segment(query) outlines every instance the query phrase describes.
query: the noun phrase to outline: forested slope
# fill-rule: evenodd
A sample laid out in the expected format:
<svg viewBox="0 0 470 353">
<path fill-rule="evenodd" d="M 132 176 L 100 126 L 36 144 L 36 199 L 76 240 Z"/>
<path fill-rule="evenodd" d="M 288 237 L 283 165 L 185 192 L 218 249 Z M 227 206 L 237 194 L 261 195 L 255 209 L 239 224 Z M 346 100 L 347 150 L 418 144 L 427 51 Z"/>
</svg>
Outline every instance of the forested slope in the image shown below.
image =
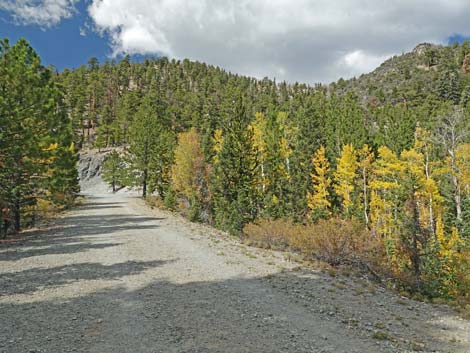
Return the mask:
<svg viewBox="0 0 470 353">
<path fill-rule="evenodd" d="M 70 205 L 78 192 L 77 172 L 75 167 L 77 150 L 73 142 L 74 132 L 63 102 L 64 92 L 56 81 L 56 75 L 52 70 L 41 65 L 39 57 L 25 40 L 20 40 L 12 47 L 7 40 L 0 40 L 0 47 L 0 217 L 1 235 L 5 236 L 8 230 L 17 231 L 21 228 L 33 225 L 38 218 L 59 208 Z"/>
<path fill-rule="evenodd" d="M 309 258 L 320 258 L 334 264 L 351 263 L 367 268 L 380 277 L 391 278 L 408 290 L 419 291 L 427 295 L 468 299 L 470 218 L 469 59 L 468 43 L 446 47 L 420 45 L 411 53 L 390 59 L 373 73 L 348 81 L 341 80 L 330 86 L 278 83 L 268 79 L 258 80 L 229 73 L 219 68 L 187 60 L 147 59 L 141 63 L 132 63 L 128 57 L 116 62 L 99 63 L 92 58 L 87 65 L 54 76 L 50 70 L 40 66 L 39 59 L 24 40 L 10 49 L 5 41 L 2 48 L 4 92 L 10 92 L 2 102 L 3 118 L 0 162 L 9 168 L 2 168 L 0 176 L 4 209 L 24 216 L 42 200 L 57 203 L 72 199 L 76 190 L 75 147 L 120 148 L 109 156 L 104 167 L 104 178 L 115 186 L 136 186 L 142 188 L 142 194 L 171 209 L 178 209 L 193 220 L 207 222 L 235 234 L 247 236 L 264 245 L 295 248 Z M 39 96 L 29 92 L 36 86 Z M 16 128 L 24 129 L 24 133 L 15 134 Z"/>
<path fill-rule="evenodd" d="M 87 66 L 62 72 L 59 79 L 66 93 L 66 104 L 81 146 L 103 147 L 124 146 L 124 152 L 111 154 L 105 165 L 105 179 L 114 185 L 141 186 L 144 196 L 154 195 L 166 207 L 180 210 L 191 219 L 208 222 L 235 234 L 242 234 L 270 246 L 290 246 L 304 252 L 305 256 L 321 258 L 333 263 L 357 263 L 385 276 L 397 279 L 408 288 L 433 296 L 468 297 L 468 241 L 470 237 L 470 216 L 469 73 L 469 46 L 466 42 L 449 47 L 421 44 L 412 52 L 389 60 L 372 73 L 349 81 L 341 80 L 329 86 L 279 83 L 268 79 L 258 80 L 229 73 L 219 68 L 187 60 L 147 59 L 142 63 L 131 63 L 129 58 L 100 65 L 92 58 Z"/>
</svg>

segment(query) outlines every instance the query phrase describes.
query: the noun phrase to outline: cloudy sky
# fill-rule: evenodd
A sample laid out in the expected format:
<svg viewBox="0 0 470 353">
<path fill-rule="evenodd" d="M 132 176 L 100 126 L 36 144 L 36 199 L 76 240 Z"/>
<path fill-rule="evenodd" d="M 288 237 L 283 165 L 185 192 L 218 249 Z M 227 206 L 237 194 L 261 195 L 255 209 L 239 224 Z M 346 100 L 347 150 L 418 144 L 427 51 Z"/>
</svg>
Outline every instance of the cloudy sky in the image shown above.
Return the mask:
<svg viewBox="0 0 470 353">
<path fill-rule="evenodd" d="M 0 36 L 9 38 L 14 41 L 20 37 L 26 37 L 41 55 L 46 64 L 55 64 L 58 68 L 75 67 L 86 62 L 90 56 L 97 56 L 101 61 L 128 53 L 138 58 L 147 55 L 164 55 L 173 58 L 189 58 L 220 66 L 234 72 L 261 78 L 267 76 L 278 80 L 297 81 L 312 83 L 333 81 L 341 77 L 349 78 L 372 70 L 386 58 L 412 49 L 417 43 L 430 42 L 447 44 L 455 39 L 461 39 L 470 37 L 470 0 L 0 0 Z"/>
</svg>

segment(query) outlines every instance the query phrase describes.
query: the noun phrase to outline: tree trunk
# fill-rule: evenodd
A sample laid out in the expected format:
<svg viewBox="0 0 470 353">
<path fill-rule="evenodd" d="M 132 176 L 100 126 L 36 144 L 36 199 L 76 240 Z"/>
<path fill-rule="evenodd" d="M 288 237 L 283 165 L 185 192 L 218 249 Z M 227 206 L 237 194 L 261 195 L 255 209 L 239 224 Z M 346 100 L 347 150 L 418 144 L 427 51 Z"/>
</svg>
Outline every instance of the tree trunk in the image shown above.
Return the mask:
<svg viewBox="0 0 470 353">
<path fill-rule="evenodd" d="M 419 220 L 419 215 L 418 206 L 413 195 L 410 201 L 410 206 L 412 207 L 411 214 L 411 227 L 410 232 L 412 237 L 411 252 L 411 260 L 417 288 L 418 290 L 421 286 L 421 260 L 419 242 L 419 237 L 422 231 L 421 226 Z"/>
<path fill-rule="evenodd" d="M 6 238 L 8 229 L 9 227 L 9 217 L 8 213 L 5 212 L 8 212 L 3 210 L 5 209 L 0 209 L 0 222 L 1 220 L 0 237 L 2 238 Z"/>
<path fill-rule="evenodd" d="M 364 214 L 366 226 L 368 226 L 369 222 L 368 209 L 368 205 L 367 184 L 367 180 L 365 168 L 364 168 L 362 173 L 363 175 L 363 198 Z"/>
<path fill-rule="evenodd" d="M 143 178 L 143 190 L 142 195 L 144 199 L 147 195 L 147 185 L 148 171 L 149 170 L 145 169 L 143 175 L 144 173 Z"/>
<path fill-rule="evenodd" d="M 13 212 L 13 224 L 15 232 L 19 232 L 21 229 L 21 209 L 20 202 L 19 198 L 17 198 L 14 203 Z"/>
<path fill-rule="evenodd" d="M 7 233 L 8 231 L 9 225 L 8 221 L 4 220 L 2 226 L 2 232 L 1 236 L 3 239 L 7 237 Z"/>
<path fill-rule="evenodd" d="M 454 198 L 456 206 L 456 214 L 457 220 L 461 221 L 462 219 L 462 215 L 461 196 L 460 187 L 458 178 L 455 176 L 453 176 L 454 192 Z"/>
</svg>

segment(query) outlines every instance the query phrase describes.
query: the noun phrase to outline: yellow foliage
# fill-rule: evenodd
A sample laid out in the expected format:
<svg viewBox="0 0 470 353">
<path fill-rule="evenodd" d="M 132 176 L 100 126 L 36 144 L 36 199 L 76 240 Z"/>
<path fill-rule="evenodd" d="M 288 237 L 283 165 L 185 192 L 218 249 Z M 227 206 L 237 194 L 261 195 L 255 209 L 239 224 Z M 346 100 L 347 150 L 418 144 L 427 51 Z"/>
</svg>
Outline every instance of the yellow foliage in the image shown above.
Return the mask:
<svg viewBox="0 0 470 353">
<path fill-rule="evenodd" d="M 42 150 L 47 151 L 52 151 L 57 149 L 58 147 L 58 143 L 51 143 L 51 144 Z"/>
<path fill-rule="evenodd" d="M 264 170 L 265 161 L 267 157 L 266 145 L 265 140 L 265 132 L 267 123 L 266 118 L 263 113 L 255 113 L 255 119 L 248 127 L 252 134 L 252 146 L 255 152 L 256 157 L 259 162 L 260 168 L 260 174 L 254 184 L 260 184 L 263 192 L 269 183 L 265 175 Z"/>
<path fill-rule="evenodd" d="M 224 142 L 224 137 L 221 129 L 218 129 L 214 131 L 214 137 L 212 140 L 212 141 L 214 144 L 214 150 L 215 154 L 214 159 L 217 159 L 217 156 L 222 149 L 222 146 Z"/>
<path fill-rule="evenodd" d="M 337 159 L 337 169 L 334 174 L 335 182 L 334 189 L 337 194 L 341 198 L 343 211 L 347 215 L 350 209 L 353 204 L 352 199 L 352 194 L 355 188 L 355 184 L 357 175 L 357 171 L 358 165 L 356 153 L 351 143 L 343 146 L 340 158 Z"/>
<path fill-rule="evenodd" d="M 255 113 L 255 118 L 253 122 L 249 125 L 249 129 L 252 131 L 253 137 L 253 145 L 256 151 L 257 151 L 263 160 L 266 152 L 266 145 L 264 140 L 264 136 L 266 127 L 266 118 L 263 113 Z"/>
<path fill-rule="evenodd" d="M 329 162 L 326 155 L 324 146 L 321 146 L 316 152 L 313 157 L 312 160 L 314 171 L 311 176 L 313 187 L 313 193 L 308 192 L 307 199 L 308 206 L 312 211 L 319 210 L 328 213 L 331 206 L 329 199 L 329 188 L 331 184 L 331 180 L 328 176 L 329 170 Z"/>
<path fill-rule="evenodd" d="M 200 143 L 200 137 L 196 130 L 193 128 L 186 132 L 180 133 L 178 136 L 178 144 L 175 150 L 174 156 L 175 160 L 171 170 L 171 174 L 172 186 L 176 193 L 190 200 L 192 196 L 199 193 L 206 176 L 205 169 L 203 152 Z"/>
<path fill-rule="evenodd" d="M 455 153 L 456 155 L 456 165 L 457 169 L 456 172 L 460 182 L 462 192 L 466 194 L 470 194 L 470 144 L 462 144 L 458 146 Z"/>
<path fill-rule="evenodd" d="M 437 218 L 436 227 L 436 237 L 439 244 L 439 256 L 447 258 L 453 258 L 458 255 L 458 251 L 463 244 L 462 238 L 460 236 L 456 227 L 452 227 L 450 234 L 445 234 L 444 230 L 444 226 L 441 214 L 439 214 Z"/>
<path fill-rule="evenodd" d="M 359 177 L 357 181 L 358 187 L 360 187 L 361 191 L 357 200 L 358 203 L 357 208 L 362 210 L 364 216 L 364 220 L 367 226 L 369 224 L 370 216 L 369 212 L 370 204 L 369 200 L 370 198 L 370 188 L 369 184 L 372 171 L 372 165 L 374 158 L 374 154 L 369 146 L 366 143 L 362 148 L 357 151 L 358 161 L 358 171 Z"/>
<path fill-rule="evenodd" d="M 397 199 L 397 195 L 401 189 L 400 180 L 400 175 L 404 169 L 403 163 L 399 159 L 391 150 L 383 146 L 378 149 L 379 157 L 373 164 L 373 175 L 370 183 L 371 193 L 370 210 L 371 208 L 371 225 L 373 229 L 380 234 L 390 237 L 392 239 L 396 237 L 399 226 L 399 222 L 396 218 L 395 214 Z"/>
</svg>

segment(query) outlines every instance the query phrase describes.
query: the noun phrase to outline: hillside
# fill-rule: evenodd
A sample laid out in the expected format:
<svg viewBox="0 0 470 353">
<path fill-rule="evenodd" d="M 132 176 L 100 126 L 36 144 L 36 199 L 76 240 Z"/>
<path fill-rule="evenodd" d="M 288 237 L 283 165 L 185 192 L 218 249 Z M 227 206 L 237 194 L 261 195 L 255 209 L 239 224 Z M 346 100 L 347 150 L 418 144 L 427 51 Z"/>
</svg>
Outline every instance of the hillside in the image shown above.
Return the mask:
<svg viewBox="0 0 470 353">
<path fill-rule="evenodd" d="M 450 47 L 420 45 L 412 52 L 389 60 L 373 72 L 355 80 L 341 81 L 329 87 L 282 83 L 240 76 L 203 63 L 150 58 L 135 64 L 127 57 L 118 62 L 99 63 L 92 58 L 87 65 L 55 75 L 41 65 L 39 58 L 25 40 L 11 47 L 5 40 L 2 69 L 13 89 L 7 90 L 2 112 L 11 118 L 1 128 L 4 139 L 1 160 L 6 167 L 0 169 L 2 223 L 4 230 L 10 228 L 9 213 L 13 210 L 18 229 L 26 220 L 33 223 L 42 209 L 72 204 L 77 188 L 77 172 L 74 167 L 77 150 L 92 147 L 111 151 L 101 167 L 103 179 L 115 189 L 133 188 L 154 205 L 179 212 L 192 221 L 206 223 L 263 247 L 295 250 L 306 261 L 321 260 L 335 266 L 355 266 L 405 293 L 470 303 L 470 105 L 466 99 L 468 90 L 468 43 Z M 18 106 L 26 97 L 32 106 L 25 112 Z M 24 83 L 25 74 L 34 85 Z M 25 139 L 18 140 L 18 130 Z"/>
<path fill-rule="evenodd" d="M 449 99 L 458 104 L 461 98 L 466 103 L 470 97 L 470 46 L 468 40 L 461 45 L 445 46 L 423 43 L 416 46 L 411 52 L 390 58 L 373 71 L 348 81 L 340 80 L 331 87 L 342 92 L 353 92 L 365 102 L 378 103 L 391 103 L 395 104 L 405 102 L 413 106 L 418 106 L 431 97 L 435 99 Z"/>
</svg>

